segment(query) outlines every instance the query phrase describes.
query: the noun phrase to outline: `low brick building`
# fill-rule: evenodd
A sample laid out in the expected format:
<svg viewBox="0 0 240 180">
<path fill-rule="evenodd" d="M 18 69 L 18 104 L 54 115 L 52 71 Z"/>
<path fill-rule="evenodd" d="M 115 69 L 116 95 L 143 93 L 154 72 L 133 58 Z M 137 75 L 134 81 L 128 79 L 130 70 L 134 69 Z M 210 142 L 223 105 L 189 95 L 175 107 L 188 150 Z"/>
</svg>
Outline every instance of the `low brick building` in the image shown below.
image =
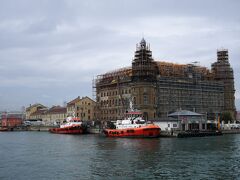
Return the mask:
<svg viewBox="0 0 240 180">
<path fill-rule="evenodd" d="M 23 114 L 21 113 L 9 113 L 5 112 L 7 113 L 2 113 L 1 118 L 1 123 L 2 127 L 11 128 L 12 128 L 22 125 L 23 121 Z"/>
</svg>

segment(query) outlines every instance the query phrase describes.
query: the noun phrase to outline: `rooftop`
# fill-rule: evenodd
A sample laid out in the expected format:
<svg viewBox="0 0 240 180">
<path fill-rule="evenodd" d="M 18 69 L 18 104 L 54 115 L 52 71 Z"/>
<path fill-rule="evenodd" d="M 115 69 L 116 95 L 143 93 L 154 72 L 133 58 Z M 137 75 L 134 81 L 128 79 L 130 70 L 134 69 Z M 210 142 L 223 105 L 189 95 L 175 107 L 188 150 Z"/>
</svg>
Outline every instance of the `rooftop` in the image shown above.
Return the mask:
<svg viewBox="0 0 240 180">
<path fill-rule="evenodd" d="M 176 112 L 175 112 L 168 115 L 168 117 L 172 117 L 185 116 L 201 116 L 203 115 L 195 112 L 194 112 L 186 110 L 181 110 Z"/>
</svg>

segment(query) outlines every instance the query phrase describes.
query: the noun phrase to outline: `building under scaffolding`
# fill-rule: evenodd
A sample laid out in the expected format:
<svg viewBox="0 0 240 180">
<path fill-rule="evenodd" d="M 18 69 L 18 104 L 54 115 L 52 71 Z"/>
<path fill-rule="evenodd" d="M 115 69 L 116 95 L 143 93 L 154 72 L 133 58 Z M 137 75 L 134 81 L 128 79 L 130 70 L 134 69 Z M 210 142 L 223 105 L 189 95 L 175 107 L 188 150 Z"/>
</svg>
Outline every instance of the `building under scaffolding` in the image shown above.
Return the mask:
<svg viewBox="0 0 240 180">
<path fill-rule="evenodd" d="M 132 63 L 132 67 L 123 68 L 97 76 L 93 86 L 95 90 L 98 108 L 98 116 L 100 120 L 115 120 L 121 118 L 129 108 L 129 100 L 133 102 L 134 108 L 138 109 L 142 111 L 146 119 L 155 119 L 167 117 L 168 114 L 177 110 L 181 109 L 193 111 L 204 114 L 210 119 L 214 119 L 218 115 L 226 111 L 230 112 L 234 117 L 235 113 L 234 82 L 233 71 L 229 63 L 227 50 L 218 50 L 217 54 L 218 58 L 216 62 L 212 64 L 212 69 L 210 70 L 204 67 L 194 64 L 177 64 L 153 60 L 149 44 L 148 46 L 143 38 L 139 45 L 137 45 L 134 57 Z"/>
</svg>

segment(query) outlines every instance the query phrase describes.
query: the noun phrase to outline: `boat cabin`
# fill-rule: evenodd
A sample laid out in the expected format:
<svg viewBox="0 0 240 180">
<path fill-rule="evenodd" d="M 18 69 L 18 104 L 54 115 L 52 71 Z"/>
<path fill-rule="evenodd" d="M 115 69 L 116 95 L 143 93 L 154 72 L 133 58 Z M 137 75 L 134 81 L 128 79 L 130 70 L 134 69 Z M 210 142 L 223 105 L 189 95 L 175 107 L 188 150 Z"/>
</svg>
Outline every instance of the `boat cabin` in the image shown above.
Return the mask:
<svg viewBox="0 0 240 180">
<path fill-rule="evenodd" d="M 135 128 L 140 126 L 146 124 L 146 122 L 143 118 L 142 120 L 142 113 L 140 112 L 128 112 L 125 114 L 125 118 L 122 120 L 117 120 L 116 123 L 116 129 L 125 128 Z"/>
</svg>

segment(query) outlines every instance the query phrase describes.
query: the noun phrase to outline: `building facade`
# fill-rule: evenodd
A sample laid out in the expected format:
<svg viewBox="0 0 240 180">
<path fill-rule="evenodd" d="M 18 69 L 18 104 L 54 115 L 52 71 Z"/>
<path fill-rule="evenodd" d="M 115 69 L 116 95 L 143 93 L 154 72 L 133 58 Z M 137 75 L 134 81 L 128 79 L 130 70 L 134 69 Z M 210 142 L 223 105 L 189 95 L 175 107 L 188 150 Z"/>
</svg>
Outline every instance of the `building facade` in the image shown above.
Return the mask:
<svg viewBox="0 0 240 180">
<path fill-rule="evenodd" d="M 67 112 L 68 116 L 73 116 L 73 115 L 80 118 L 82 120 L 88 121 L 91 120 L 96 120 L 96 109 L 95 111 L 96 106 L 96 102 L 90 98 L 86 96 L 81 98 L 79 95 L 78 97 L 67 103 Z"/>
<path fill-rule="evenodd" d="M 74 99 L 67 103 L 67 116 L 76 116 L 76 102 L 77 104 L 80 100 L 80 96 L 78 96 L 78 97 Z"/>
<path fill-rule="evenodd" d="M 221 81 L 224 85 L 224 111 L 226 112 L 230 112 L 232 116 L 232 117 L 236 117 L 235 97 L 234 77 L 233 70 L 230 65 L 228 55 L 228 50 L 224 49 L 217 51 L 217 62 L 213 63 L 212 66 L 212 70 L 214 75 L 214 79 L 218 81 Z"/>
<path fill-rule="evenodd" d="M 32 118 L 31 115 L 36 112 L 40 110 L 41 109 L 46 109 L 47 107 L 41 104 L 37 103 L 32 105 L 30 103 L 30 106 L 26 108 L 26 119 L 31 119 Z"/>
<path fill-rule="evenodd" d="M 77 102 L 76 103 L 76 113 L 75 111 L 76 116 L 80 118 L 81 120 L 86 121 L 92 120 L 96 120 L 96 114 L 95 112 L 96 102 L 90 98 L 86 96 L 87 97 L 83 97 Z"/>
<path fill-rule="evenodd" d="M 19 126 L 23 123 L 24 118 L 24 114 L 22 113 L 6 112 L 4 113 L 2 113 L 1 116 L 1 126 L 7 128 L 13 128 Z"/>
<path fill-rule="evenodd" d="M 31 120 L 38 120 L 42 121 L 43 125 L 52 125 L 59 124 L 63 123 L 67 116 L 67 108 L 65 107 L 58 106 L 54 106 L 50 108 L 45 108 L 39 109 L 31 114 L 28 119 Z"/>
<path fill-rule="evenodd" d="M 234 83 L 233 71 L 229 64 L 227 52 L 226 50 L 218 51 L 217 58 L 218 56 L 217 62 L 213 63 L 211 70 L 195 64 L 178 64 L 156 61 L 153 59 L 150 47 L 143 38 L 142 41 L 137 45 L 131 67 L 127 67 L 100 75 L 96 77 L 94 88 L 96 92 L 96 97 L 98 113 L 98 117 L 102 120 L 115 120 L 123 117 L 125 112 L 129 109 L 129 101 L 133 102 L 134 108 L 142 111 L 145 119 L 157 119 L 167 117 L 169 113 L 182 109 L 204 114 L 210 119 L 214 119 L 220 114 L 225 111 L 230 111 L 234 116 L 236 109 L 235 110 Z"/>
</svg>

